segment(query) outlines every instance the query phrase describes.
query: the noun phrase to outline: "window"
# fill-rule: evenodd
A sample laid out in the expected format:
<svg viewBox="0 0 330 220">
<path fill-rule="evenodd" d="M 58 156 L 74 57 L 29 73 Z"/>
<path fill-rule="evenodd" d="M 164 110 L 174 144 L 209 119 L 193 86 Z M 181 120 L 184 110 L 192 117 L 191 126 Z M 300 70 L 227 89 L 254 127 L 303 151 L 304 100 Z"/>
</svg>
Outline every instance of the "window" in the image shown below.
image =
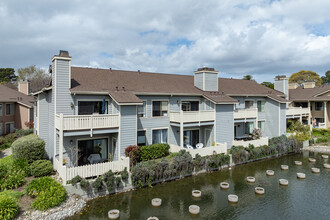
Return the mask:
<svg viewBox="0 0 330 220">
<path fill-rule="evenodd" d="M 138 105 L 137 108 L 137 116 L 140 117 L 146 117 L 146 101 L 143 101 L 143 105 Z"/>
<path fill-rule="evenodd" d="M 257 104 L 258 112 L 265 112 L 265 101 L 257 101 Z"/>
<path fill-rule="evenodd" d="M 2 128 L 2 123 L 0 123 L 0 136 L 3 135 Z"/>
<path fill-rule="evenodd" d="M 6 104 L 6 115 L 13 115 L 14 113 L 14 104 Z"/>
<path fill-rule="evenodd" d="M 14 131 L 14 122 L 10 122 L 12 123 L 6 123 L 5 126 L 5 130 L 6 134 L 13 133 Z"/>
<path fill-rule="evenodd" d="M 199 102 L 197 101 L 182 101 L 182 106 L 181 104 L 182 108 L 181 106 L 182 111 L 198 111 L 199 109 Z"/>
<path fill-rule="evenodd" d="M 324 118 L 315 118 L 316 124 L 316 126 L 319 126 L 320 123 L 324 123 Z"/>
<path fill-rule="evenodd" d="M 295 102 L 294 105 L 294 107 L 298 107 L 307 108 L 308 107 L 308 103 L 306 102 Z"/>
<path fill-rule="evenodd" d="M 261 131 L 262 132 L 266 131 L 265 130 L 265 121 L 258 121 L 258 127 Z"/>
<path fill-rule="evenodd" d="M 108 112 L 108 102 L 106 101 L 79 101 L 78 104 L 78 115 L 84 115 L 101 114 L 107 114 Z"/>
<path fill-rule="evenodd" d="M 153 117 L 158 116 L 167 116 L 168 114 L 168 101 L 153 101 L 152 103 L 153 107 L 153 111 L 152 115 Z"/>
<path fill-rule="evenodd" d="M 138 131 L 137 134 L 137 145 L 142 146 L 146 146 L 146 131 Z"/>
<path fill-rule="evenodd" d="M 108 140 L 107 138 L 103 138 L 101 139 L 96 139 L 84 140 L 78 141 L 78 166 L 89 164 L 99 163 L 107 160 L 108 158 Z"/>
<path fill-rule="evenodd" d="M 211 101 L 207 100 L 205 100 L 205 110 L 213 110 L 213 103 Z"/>
<path fill-rule="evenodd" d="M 3 112 L 2 108 L 2 104 L 0 104 L 0 116 L 2 116 L 2 112 Z"/>
<path fill-rule="evenodd" d="M 161 129 L 159 130 L 153 130 L 152 133 L 152 144 L 161 143 L 167 143 L 167 129 Z"/>
<path fill-rule="evenodd" d="M 254 126 L 254 123 L 252 122 L 246 122 L 245 125 L 245 134 L 252 134 Z"/>
<path fill-rule="evenodd" d="M 191 130 L 187 131 L 184 131 L 184 145 L 187 146 L 187 145 L 196 146 L 199 142 L 199 130 Z"/>
<path fill-rule="evenodd" d="M 246 109 L 253 108 L 254 101 L 245 101 L 245 107 Z"/>
<path fill-rule="evenodd" d="M 324 110 L 323 107 L 323 102 L 315 102 L 315 110 L 318 111 L 323 111 Z"/>
</svg>

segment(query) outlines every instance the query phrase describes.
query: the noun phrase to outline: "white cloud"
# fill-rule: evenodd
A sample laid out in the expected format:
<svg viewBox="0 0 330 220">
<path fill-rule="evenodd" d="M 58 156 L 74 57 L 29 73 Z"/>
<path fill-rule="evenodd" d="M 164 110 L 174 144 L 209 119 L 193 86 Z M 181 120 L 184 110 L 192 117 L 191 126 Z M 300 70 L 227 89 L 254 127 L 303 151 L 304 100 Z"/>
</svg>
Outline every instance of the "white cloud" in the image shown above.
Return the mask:
<svg viewBox="0 0 330 220">
<path fill-rule="evenodd" d="M 17 68 L 35 64 L 42 67 L 49 65 L 51 57 L 61 49 L 69 50 L 75 65 L 136 70 L 190 74 L 197 68 L 203 66 L 215 67 L 226 77 L 240 77 L 245 74 L 251 74 L 259 81 L 267 80 L 271 81 L 276 74 L 289 74 L 304 69 L 311 69 L 322 75 L 329 68 L 330 42 L 328 13 L 330 9 L 330 2 L 323 0 L 296 0 L 276 1 L 258 0 L 248 1 L 244 0 L 204 1 L 195 0 L 167 1 L 144 0 L 140 1 L 126 0 L 104 1 L 97 0 L 91 1 L 43 1 L 31 0 L 28 5 L 16 0 L 8 1 L 0 0 L 0 66 Z"/>
</svg>

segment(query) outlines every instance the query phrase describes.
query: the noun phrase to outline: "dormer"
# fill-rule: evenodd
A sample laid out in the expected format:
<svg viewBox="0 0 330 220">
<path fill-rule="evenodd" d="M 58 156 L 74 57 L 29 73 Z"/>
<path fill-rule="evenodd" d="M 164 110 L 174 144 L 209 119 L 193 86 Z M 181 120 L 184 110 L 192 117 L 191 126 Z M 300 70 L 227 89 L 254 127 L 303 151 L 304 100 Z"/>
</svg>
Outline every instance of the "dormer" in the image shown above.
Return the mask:
<svg viewBox="0 0 330 220">
<path fill-rule="evenodd" d="M 204 68 L 199 68 L 198 70 L 194 72 L 194 86 L 204 91 L 218 91 L 218 70 L 217 72 L 214 68 L 202 67 Z"/>
</svg>

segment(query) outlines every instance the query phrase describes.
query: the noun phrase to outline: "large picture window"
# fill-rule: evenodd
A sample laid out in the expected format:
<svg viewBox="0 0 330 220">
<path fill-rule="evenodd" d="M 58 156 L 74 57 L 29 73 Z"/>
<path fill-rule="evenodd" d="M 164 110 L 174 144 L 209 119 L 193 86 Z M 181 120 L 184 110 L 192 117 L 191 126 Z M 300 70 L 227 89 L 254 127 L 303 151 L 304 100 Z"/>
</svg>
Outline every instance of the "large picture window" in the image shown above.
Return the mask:
<svg viewBox="0 0 330 220">
<path fill-rule="evenodd" d="M 6 115 L 13 115 L 14 113 L 14 104 L 6 104 Z"/>
<path fill-rule="evenodd" d="M 161 143 L 167 143 L 167 134 L 168 130 L 166 129 L 160 129 L 158 130 L 153 130 L 152 133 L 152 144 Z"/>
<path fill-rule="evenodd" d="M 6 134 L 13 133 L 14 131 L 14 122 L 9 122 L 11 123 L 6 123 L 5 126 L 5 130 Z"/>
<path fill-rule="evenodd" d="M 106 101 L 79 101 L 78 104 L 78 115 L 84 115 L 101 114 L 107 114 L 108 112 L 108 102 Z"/>
<path fill-rule="evenodd" d="M 168 101 L 153 101 L 152 103 L 153 111 L 152 115 L 153 117 L 162 116 L 168 116 Z"/>
<path fill-rule="evenodd" d="M 107 160 L 108 158 L 108 140 L 107 138 L 103 138 L 101 139 L 96 139 L 84 140 L 78 141 L 78 164 L 79 166 L 87 164 L 91 164 L 103 162 Z"/>
</svg>

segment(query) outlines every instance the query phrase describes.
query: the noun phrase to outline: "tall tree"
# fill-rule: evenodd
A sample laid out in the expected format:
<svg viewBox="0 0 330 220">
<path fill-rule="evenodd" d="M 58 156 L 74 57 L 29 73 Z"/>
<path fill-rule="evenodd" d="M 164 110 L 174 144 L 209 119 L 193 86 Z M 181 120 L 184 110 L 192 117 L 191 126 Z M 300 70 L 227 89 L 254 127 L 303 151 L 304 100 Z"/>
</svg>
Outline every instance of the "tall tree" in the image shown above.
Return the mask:
<svg viewBox="0 0 330 220">
<path fill-rule="evenodd" d="M 253 80 L 253 77 L 250 75 L 246 75 L 242 78 L 245 80 Z"/>
<path fill-rule="evenodd" d="M 321 77 L 322 80 L 322 84 L 329 85 L 330 83 L 330 70 L 329 70 L 324 74 L 326 75 Z"/>
<path fill-rule="evenodd" d="M 272 89 L 274 89 L 274 83 L 268 82 L 264 81 L 266 82 L 262 82 L 261 85 L 268 87 Z"/>
<path fill-rule="evenodd" d="M 16 80 L 15 70 L 12 68 L 0 68 L 0 83 L 4 83 L 11 82 Z"/>
<path fill-rule="evenodd" d="M 17 70 L 18 74 L 18 80 L 27 81 L 31 82 L 30 83 L 30 92 L 35 92 L 41 89 L 49 84 L 51 78 L 50 75 L 45 72 L 46 71 L 42 69 L 35 66 L 36 65 L 31 65 L 31 66 L 23 68 L 20 68 Z"/>
<path fill-rule="evenodd" d="M 290 82 L 295 82 L 299 84 L 302 84 L 304 82 L 315 82 L 316 85 L 321 85 L 322 81 L 319 75 L 315 72 L 308 70 L 309 71 L 303 70 L 300 71 L 295 73 L 294 73 L 290 76 L 289 81 Z"/>
</svg>

